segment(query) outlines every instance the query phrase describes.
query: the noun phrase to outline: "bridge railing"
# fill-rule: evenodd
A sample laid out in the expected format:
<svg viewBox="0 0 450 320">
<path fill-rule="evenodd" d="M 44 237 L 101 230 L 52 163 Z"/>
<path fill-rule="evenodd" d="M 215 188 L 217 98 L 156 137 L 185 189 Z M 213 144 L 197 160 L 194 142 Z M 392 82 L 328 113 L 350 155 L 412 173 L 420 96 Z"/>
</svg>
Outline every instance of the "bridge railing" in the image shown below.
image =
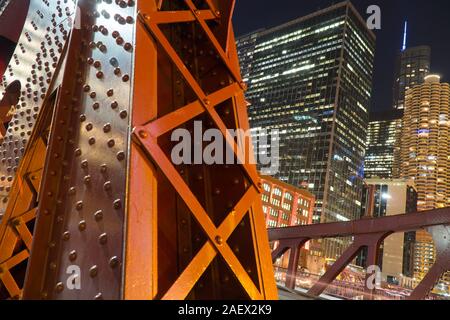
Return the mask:
<svg viewBox="0 0 450 320">
<path fill-rule="evenodd" d="M 422 300 L 427 298 L 443 274 L 450 269 L 450 208 L 444 208 L 430 211 L 392 216 L 372 219 L 363 219 L 354 221 L 269 229 L 269 242 L 277 241 L 278 245 L 272 252 L 272 258 L 273 262 L 290 250 L 285 282 L 286 288 L 295 289 L 297 277 L 297 268 L 301 250 L 306 243 L 311 240 L 344 237 L 351 237 L 355 240 L 343 253 L 340 257 L 314 284 L 308 291 L 309 295 L 318 296 L 324 293 L 343 270 L 354 260 L 361 250 L 367 248 L 367 255 L 366 266 L 377 265 L 379 248 L 383 241 L 393 233 L 426 230 L 432 235 L 436 249 L 436 258 L 433 266 L 407 299 L 412 300 Z M 374 299 L 377 295 L 376 288 L 368 285 L 370 283 L 367 278 L 364 284 L 364 299 Z M 366 277 L 370 276 L 366 272 Z"/>
</svg>

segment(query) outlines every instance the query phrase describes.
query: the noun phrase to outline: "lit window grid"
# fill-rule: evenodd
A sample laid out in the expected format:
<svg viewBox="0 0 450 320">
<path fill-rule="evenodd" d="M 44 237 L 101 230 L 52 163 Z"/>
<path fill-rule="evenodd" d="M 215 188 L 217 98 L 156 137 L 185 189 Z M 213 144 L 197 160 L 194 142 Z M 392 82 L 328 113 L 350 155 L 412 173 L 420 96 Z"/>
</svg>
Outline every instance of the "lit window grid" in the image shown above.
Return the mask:
<svg viewBox="0 0 450 320">
<path fill-rule="evenodd" d="M 367 139 L 367 148 L 365 158 L 364 173 L 366 179 L 375 178 L 380 178 L 391 179 L 394 175 L 394 170 L 396 141 L 398 140 L 401 129 L 401 119 L 391 119 L 393 120 L 371 121 L 369 124 Z"/>
<path fill-rule="evenodd" d="M 393 107 L 396 109 L 404 109 L 405 105 L 405 94 L 407 90 L 423 83 L 425 77 L 430 73 L 431 55 L 431 49 L 426 46 L 422 46 L 418 47 L 410 47 L 400 54 L 395 79 L 393 97 Z"/>
<path fill-rule="evenodd" d="M 418 193 L 418 210 L 423 211 L 450 206 L 450 178 L 449 174 L 450 162 L 449 138 L 450 89 L 450 85 L 446 83 L 436 83 L 430 82 L 415 87 L 407 91 L 406 96 L 402 132 L 400 159 L 400 176 L 414 179 Z M 435 261 L 435 251 L 432 238 L 421 231 L 416 243 L 414 256 L 415 278 L 422 279 Z M 450 272 L 443 277 L 447 280 L 450 276 Z"/>
<path fill-rule="evenodd" d="M 289 40 L 290 34 L 304 28 L 291 23 L 281 42 L 268 32 L 257 34 L 257 43 L 253 48 L 265 48 L 251 53 L 247 51 L 240 52 L 241 62 L 245 59 L 242 52 L 252 57 L 250 65 L 241 66 L 248 76 L 246 80 L 249 86 L 246 98 L 252 103 L 248 110 L 252 128 L 278 129 L 280 133 L 280 173 L 276 176 L 281 180 L 297 186 L 304 187 L 315 194 L 317 200 L 314 216 L 314 222 L 336 221 L 340 217 L 350 220 L 358 216 L 360 209 L 358 203 L 361 197 L 363 173 L 363 162 L 366 145 L 366 129 L 368 121 L 368 109 L 371 87 L 371 77 L 373 62 L 373 50 L 362 50 L 360 46 L 374 48 L 374 42 L 353 19 L 340 12 L 328 13 L 329 20 L 322 18 L 315 19 L 317 26 L 311 23 L 306 27 L 322 31 L 326 25 L 335 26 L 314 36 L 303 37 L 300 44 L 294 39 Z M 339 23 L 339 19 L 345 19 L 345 24 Z M 346 63 L 340 63 L 342 55 Z M 318 41 L 314 47 L 309 44 Z M 333 155 L 337 155 L 338 160 L 334 160 Z M 338 94 L 344 91 L 349 95 Z"/>
<path fill-rule="evenodd" d="M 306 196 L 303 194 L 296 192 L 294 186 L 291 191 L 281 185 L 279 186 L 271 181 L 262 180 L 263 190 L 262 199 L 263 207 L 263 211 L 265 215 L 267 227 L 281 227 L 303 225 L 307 225 L 312 223 L 312 216 L 314 199 L 314 195 Z"/>
</svg>

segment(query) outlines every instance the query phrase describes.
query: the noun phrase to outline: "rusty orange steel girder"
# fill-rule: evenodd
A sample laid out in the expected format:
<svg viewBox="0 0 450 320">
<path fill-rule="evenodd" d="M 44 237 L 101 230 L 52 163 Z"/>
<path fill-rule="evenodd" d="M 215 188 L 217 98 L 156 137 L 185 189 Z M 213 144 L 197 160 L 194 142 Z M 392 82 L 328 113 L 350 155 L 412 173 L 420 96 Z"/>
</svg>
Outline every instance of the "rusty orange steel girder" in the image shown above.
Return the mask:
<svg viewBox="0 0 450 320">
<path fill-rule="evenodd" d="M 105 1 L 85 0 L 52 1 L 2 0 L 0 7 L 0 21 L 11 21 L 11 14 L 25 9 L 25 23 L 15 22 L 18 32 L 17 46 L 0 84 L 0 115 L 6 124 L 1 147 L 0 178 L 0 299 L 277 299 L 277 294 L 261 203 L 259 178 L 255 166 L 245 162 L 238 142 L 227 134 L 228 129 L 249 129 L 244 93 L 245 87 L 241 79 L 231 20 L 234 0 L 126 0 Z M 221 131 L 227 147 L 235 151 L 235 165 L 173 164 L 169 157 L 172 149 L 171 133 L 178 128 L 193 130 L 195 121 L 201 121 L 204 129 L 215 128 Z"/>
</svg>

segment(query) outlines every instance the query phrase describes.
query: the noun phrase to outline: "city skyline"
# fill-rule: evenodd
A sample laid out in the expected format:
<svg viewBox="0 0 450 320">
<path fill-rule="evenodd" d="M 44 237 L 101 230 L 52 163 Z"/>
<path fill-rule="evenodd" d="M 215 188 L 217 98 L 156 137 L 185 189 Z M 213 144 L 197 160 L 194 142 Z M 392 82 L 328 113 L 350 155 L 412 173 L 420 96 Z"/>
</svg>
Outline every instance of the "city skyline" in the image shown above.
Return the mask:
<svg viewBox="0 0 450 320">
<path fill-rule="evenodd" d="M 404 22 L 408 20 L 408 30 L 407 47 L 426 45 L 430 46 L 432 50 L 432 58 L 431 73 L 441 75 L 444 82 L 450 80 L 450 61 L 445 53 L 450 52 L 450 21 L 445 15 L 450 11 L 450 2 L 443 0 L 426 1 L 388 0 L 371 1 L 367 0 L 353 0 L 352 3 L 364 17 L 369 17 L 365 13 L 368 6 L 375 4 L 381 7 L 382 19 L 381 30 L 374 30 L 377 38 L 372 100 L 370 111 L 375 112 L 388 110 L 392 108 L 394 73 L 397 57 L 402 48 L 404 26 Z M 327 7 L 340 1 L 323 0 L 305 1 L 280 0 L 276 7 L 271 4 L 253 0 L 237 2 L 234 17 L 235 32 L 238 37 L 259 29 L 272 27 Z M 260 19 L 248 19 L 249 14 Z M 447 37 L 448 41 L 442 41 L 443 37 Z"/>
<path fill-rule="evenodd" d="M 403 183 L 398 177 L 400 156 L 405 154 L 405 142 L 411 140 L 404 136 L 400 139 L 400 133 L 405 117 L 411 116 L 410 92 L 419 89 L 420 84 L 445 77 L 428 75 L 433 73 L 431 54 L 433 50 L 431 45 L 411 45 L 407 40 L 407 25 L 405 21 L 401 44 L 395 54 L 390 85 L 384 80 L 384 87 L 391 89 L 389 108 L 369 111 L 369 101 L 374 100 L 372 75 L 376 38 L 375 33 L 370 31 L 363 14 L 353 5 L 353 1 L 342 1 L 277 25 L 257 30 L 236 38 L 243 80 L 249 86 L 246 94 L 250 124 L 253 129 L 279 130 L 280 170 L 275 177 L 281 181 L 309 190 L 316 196 L 313 223 L 324 223 L 356 220 L 362 217 L 353 213 L 353 200 L 361 213 L 367 209 L 375 211 L 367 217 L 384 217 L 389 208 L 391 215 L 424 210 L 417 207 L 424 199 L 437 196 L 425 193 L 418 177 L 409 177 L 408 187 L 419 189 L 414 208 L 407 203 L 400 205 L 400 200 L 405 194 L 388 191 L 387 184 L 397 185 Z M 383 281 L 394 284 L 411 283 L 422 280 L 435 261 L 431 236 L 424 232 L 411 233 L 407 232 L 393 235 L 384 239 L 385 263 L 379 265 L 385 275 Z M 446 127 L 449 99 L 444 96 L 440 100 L 433 96 L 419 103 L 427 103 L 431 110 L 434 118 L 437 109 L 445 110 L 446 118 L 441 114 L 438 120 L 424 116 L 421 128 L 430 128 L 429 133 L 433 138 L 437 132 L 431 132 L 436 123 Z M 327 259 L 337 259 L 349 244 L 346 239 L 323 240 L 321 247 Z M 355 263 L 365 267 L 378 259 L 363 251 Z M 383 185 L 383 190 L 371 195 L 364 190 L 375 190 L 373 183 Z M 368 170 L 364 181 L 358 185 L 358 179 L 365 169 L 366 165 Z M 402 130 L 414 129 L 413 118 Z M 448 278 L 444 277 L 439 286 L 448 287 Z M 365 162 L 359 165 L 359 155 L 366 155 Z M 437 149 L 437 141 L 430 141 L 430 148 Z M 422 130 L 416 130 L 410 134 L 422 136 Z M 445 206 L 433 205 L 425 209 L 431 210 Z M 278 227 L 268 221 L 269 228 Z M 359 152 L 361 138 L 363 151 Z M 382 178 L 374 181 L 366 178 Z M 402 158 L 402 169 L 406 160 Z M 442 184 L 441 178 L 435 183 Z"/>
<path fill-rule="evenodd" d="M 450 81 L 449 0 L 418 1 L 396 0 L 280 0 L 276 2 L 249 0 L 0 0 L 0 301 L 25 300 L 146 300 L 186 301 L 171 310 L 173 316 L 207 318 L 253 315 L 278 319 L 280 311 L 290 311 L 274 300 L 450 300 Z"/>
</svg>

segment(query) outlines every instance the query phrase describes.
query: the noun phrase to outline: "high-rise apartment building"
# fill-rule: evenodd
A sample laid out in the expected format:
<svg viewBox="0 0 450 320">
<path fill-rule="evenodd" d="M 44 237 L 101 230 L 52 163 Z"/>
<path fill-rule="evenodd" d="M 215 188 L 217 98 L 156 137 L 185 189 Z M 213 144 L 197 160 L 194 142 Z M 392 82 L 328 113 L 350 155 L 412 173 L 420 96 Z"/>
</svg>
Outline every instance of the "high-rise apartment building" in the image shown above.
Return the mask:
<svg viewBox="0 0 450 320">
<path fill-rule="evenodd" d="M 421 211 L 450 206 L 450 176 L 449 172 L 450 164 L 450 85 L 446 83 L 441 83 L 439 75 L 430 75 L 425 78 L 425 83 L 417 86 L 407 91 L 401 138 L 400 169 L 400 175 L 405 178 L 414 179 L 418 193 L 418 210 Z M 418 232 L 416 240 L 415 261 L 415 276 L 420 279 L 424 277 L 434 263 L 435 257 L 435 252 L 431 236 L 425 232 Z"/>
<path fill-rule="evenodd" d="M 393 179 L 394 160 L 395 154 L 397 152 L 396 143 L 399 139 L 401 131 L 402 112 L 398 110 L 393 110 L 384 112 L 374 113 L 370 115 L 370 119 L 367 140 L 367 146 L 365 158 L 365 165 L 364 174 L 366 179 L 374 178 Z"/>
<path fill-rule="evenodd" d="M 424 79 L 430 72 L 431 47 L 427 46 L 417 46 L 408 48 L 399 53 L 397 60 L 393 91 L 393 105 L 394 109 L 404 109 L 406 91 L 411 88 L 424 82 Z"/>
<path fill-rule="evenodd" d="M 250 124 L 253 129 L 279 130 L 279 155 L 280 167 L 276 178 L 290 184 L 306 188 L 316 196 L 316 204 L 313 219 L 314 223 L 351 220 L 357 218 L 361 209 L 361 199 L 363 180 L 363 168 L 372 84 L 372 76 L 375 47 L 375 35 L 367 28 L 366 23 L 350 2 L 344 2 L 279 26 L 239 38 L 237 44 L 243 70 L 248 86 L 246 97 L 251 104 L 249 111 Z M 340 238 L 327 241 L 325 249 L 327 257 L 336 258 L 348 243 Z"/>
<path fill-rule="evenodd" d="M 419 193 L 418 211 L 429 210 L 450 206 L 450 177 L 448 169 L 450 165 L 450 150 L 449 146 L 450 138 L 449 134 L 450 120 L 450 84 L 440 82 L 440 76 L 430 75 L 425 78 L 425 83 L 408 90 L 406 98 L 406 105 L 401 136 L 401 152 L 400 173 L 402 177 L 414 179 Z"/>
</svg>

